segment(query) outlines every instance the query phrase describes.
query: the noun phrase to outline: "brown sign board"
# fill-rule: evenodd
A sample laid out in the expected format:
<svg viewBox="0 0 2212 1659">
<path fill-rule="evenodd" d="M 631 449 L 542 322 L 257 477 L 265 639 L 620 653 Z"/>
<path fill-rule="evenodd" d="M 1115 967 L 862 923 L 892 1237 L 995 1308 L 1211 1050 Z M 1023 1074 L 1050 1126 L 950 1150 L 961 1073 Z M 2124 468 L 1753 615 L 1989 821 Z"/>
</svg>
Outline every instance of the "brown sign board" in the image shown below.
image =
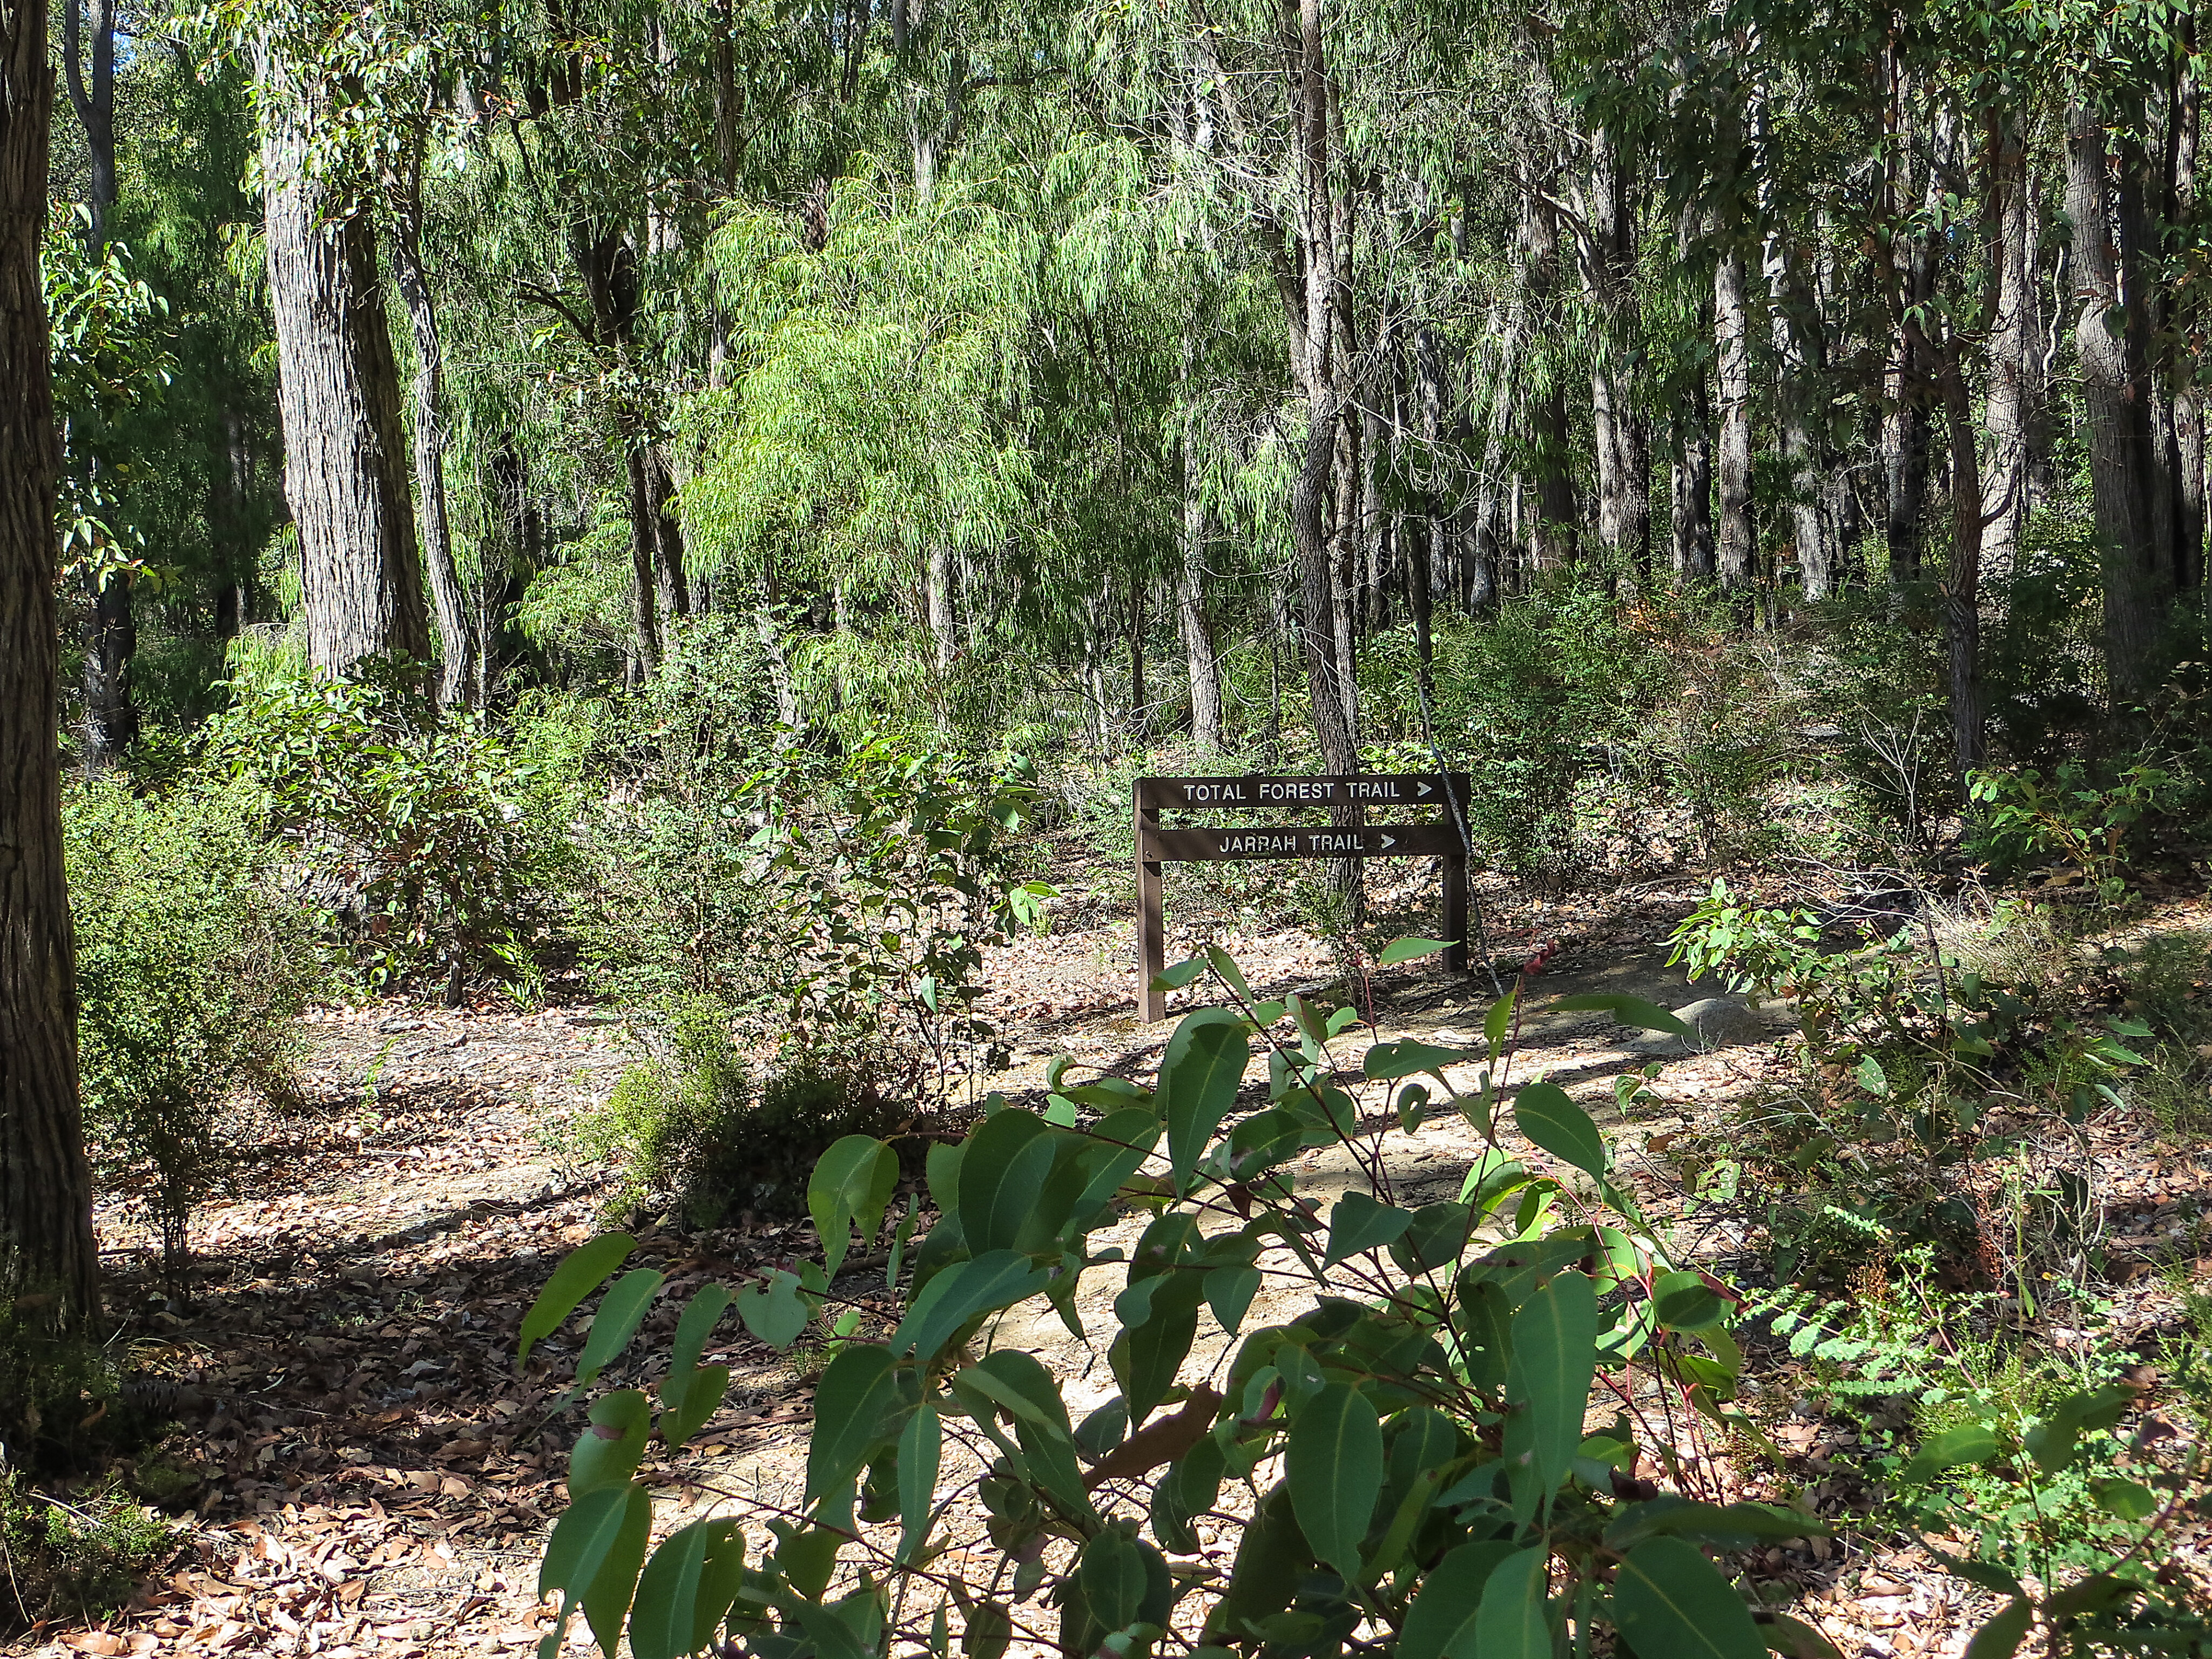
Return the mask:
<svg viewBox="0 0 2212 1659">
<path fill-rule="evenodd" d="M 1138 808 L 1231 810 L 1304 805 L 1423 806 L 1449 808 L 1448 789 L 1456 782 L 1464 801 L 1467 775 L 1414 774 L 1409 775 L 1158 778 L 1138 781 Z"/>
<path fill-rule="evenodd" d="M 1449 856 L 1462 854 L 1463 846 L 1456 826 L 1448 823 L 1346 828 L 1304 826 L 1165 829 L 1145 832 L 1149 860 L 1156 861 L 1206 861 L 1268 859 L 1401 856 Z"/>
<path fill-rule="evenodd" d="M 1442 936 L 1452 943 L 1443 956 L 1447 970 L 1465 971 L 1468 914 L 1463 814 L 1469 783 L 1468 774 L 1432 774 L 1164 778 L 1138 779 L 1133 790 L 1136 835 L 1138 993 L 1140 1018 L 1147 1023 L 1166 1018 L 1166 994 L 1153 986 L 1164 964 L 1164 862 L 1428 856 L 1444 861 Z M 1166 828 L 1161 823 L 1162 811 L 1238 811 L 1295 807 L 1329 808 L 1330 824 Z M 1418 823 L 1362 824 L 1355 820 L 1368 808 L 1431 808 L 1443 816 Z"/>
</svg>

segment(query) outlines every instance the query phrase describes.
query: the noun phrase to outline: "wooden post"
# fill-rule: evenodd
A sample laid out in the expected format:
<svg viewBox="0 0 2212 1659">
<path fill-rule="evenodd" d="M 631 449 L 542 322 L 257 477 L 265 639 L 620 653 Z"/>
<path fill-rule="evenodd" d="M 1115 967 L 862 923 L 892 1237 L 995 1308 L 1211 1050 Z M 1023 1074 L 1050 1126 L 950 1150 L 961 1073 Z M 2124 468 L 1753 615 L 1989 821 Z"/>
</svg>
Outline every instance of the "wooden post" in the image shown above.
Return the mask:
<svg viewBox="0 0 2212 1659">
<path fill-rule="evenodd" d="M 1449 854 L 1443 860 L 1443 889 L 1442 900 L 1441 937 L 1451 942 L 1443 955 L 1443 965 L 1448 972 L 1464 973 L 1468 969 L 1468 877 L 1467 859 L 1463 852 Z"/>
<path fill-rule="evenodd" d="M 1138 963 L 1137 1000 L 1140 1024 L 1152 1024 L 1166 1018 L 1166 993 L 1154 988 L 1155 977 L 1165 969 L 1162 868 L 1156 836 L 1160 826 L 1158 808 L 1145 779 L 1133 782 L 1137 890 L 1136 940 Z"/>
</svg>

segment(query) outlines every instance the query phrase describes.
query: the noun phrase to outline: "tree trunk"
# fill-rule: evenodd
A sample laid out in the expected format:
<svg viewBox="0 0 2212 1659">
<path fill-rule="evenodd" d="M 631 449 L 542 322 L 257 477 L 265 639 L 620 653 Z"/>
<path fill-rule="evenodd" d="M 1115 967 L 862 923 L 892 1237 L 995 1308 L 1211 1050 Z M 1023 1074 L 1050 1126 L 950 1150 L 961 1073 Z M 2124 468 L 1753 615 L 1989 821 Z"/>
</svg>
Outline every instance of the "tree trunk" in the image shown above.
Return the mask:
<svg viewBox="0 0 2212 1659">
<path fill-rule="evenodd" d="M 2104 649 L 2109 695 L 2116 708 L 2130 703 L 2149 689 L 2150 663 L 2159 622 L 2159 553 L 2153 538 L 2151 439 L 2148 391 L 2131 359 L 2139 356 L 2125 305 L 2131 261 L 2116 234 L 2106 131 L 2100 118 L 2077 101 L 2067 110 L 2068 210 L 2073 227 L 2073 281 L 2081 301 L 2076 324 L 2094 514 L 2100 550 L 2104 611 Z"/>
<path fill-rule="evenodd" d="M 1892 583 L 1917 580 L 1922 574 L 1929 453 L 1929 398 L 1935 387 L 1932 365 L 1924 359 L 1924 337 L 1908 319 L 1933 299 L 1936 252 L 1929 234 L 1923 233 L 1889 243 L 1889 286 L 1897 358 L 1887 399 L 1884 434 L 1886 538 Z M 1899 142 L 1885 184 L 1892 219 L 1902 219 L 1911 188 L 1909 145 Z M 1893 61 L 1892 120 L 1901 140 L 1909 131 L 1911 85 L 1907 72 Z M 1940 202 L 1939 169 L 1925 168 L 1925 193 Z"/>
<path fill-rule="evenodd" d="M 1983 482 L 1983 570 L 2001 580 L 2009 575 L 2033 501 L 2030 444 L 2040 395 L 2039 274 L 2034 263 L 2033 216 L 2028 198 L 2025 144 L 2015 124 L 2005 122 L 1990 179 L 1996 234 L 1992 275 L 1996 298 L 1987 346 L 1985 425 L 1989 438 L 1989 464 Z"/>
<path fill-rule="evenodd" d="M 952 592 L 952 562 L 950 550 L 940 545 L 931 548 L 926 567 L 926 617 L 934 644 L 936 669 L 940 680 L 950 674 L 957 657 L 958 640 Z M 1103 706 L 1101 702 L 1101 718 L 1103 721 Z"/>
<path fill-rule="evenodd" d="M 1715 318 L 1719 407 L 1717 574 L 1723 586 L 1733 590 L 1748 588 L 1756 570 L 1756 542 L 1752 484 L 1752 375 L 1746 264 L 1741 250 L 1732 245 L 1723 250 L 1715 266 Z"/>
<path fill-rule="evenodd" d="M 1523 377 L 1528 404 L 1528 445 L 1534 471 L 1536 516 L 1532 550 L 1534 564 L 1540 570 L 1561 568 L 1573 562 L 1576 556 L 1576 508 L 1570 465 L 1571 442 L 1564 386 L 1549 367 L 1539 367 L 1540 377 Z M 1524 192 L 1522 234 L 1526 304 L 1535 329 L 1551 326 L 1550 303 L 1558 283 L 1559 236 L 1553 213 L 1534 190 Z"/>
<path fill-rule="evenodd" d="M 301 544 L 309 661 L 319 672 L 340 674 L 362 658 L 394 651 L 426 662 L 430 652 L 397 379 L 370 219 L 361 211 L 334 220 L 328 188 L 306 175 L 305 129 L 316 118 L 276 67 L 265 63 L 261 150 L 270 302 L 278 358 L 287 495 Z"/>
<path fill-rule="evenodd" d="M 1952 465 L 1953 543 L 1942 590 L 1948 665 L 1948 690 L 1957 767 L 1961 774 L 1983 760 L 1984 702 L 1979 671 L 1979 594 L 1983 548 L 1983 498 L 1970 398 L 1959 360 L 1962 348 L 1954 340 L 1942 375 Z"/>
<path fill-rule="evenodd" d="M 1204 752 L 1218 751 L 1222 745 L 1222 700 L 1207 610 L 1205 580 L 1207 511 L 1199 494 L 1195 472 L 1186 441 L 1184 457 L 1184 514 L 1182 553 L 1177 587 L 1177 619 L 1186 656 L 1192 705 L 1193 744 Z"/>
<path fill-rule="evenodd" d="M 1671 558 L 1674 576 L 1678 584 L 1710 581 L 1716 574 L 1716 549 L 1712 508 L 1713 411 L 1710 381 L 1701 367 L 1680 388 L 1669 420 L 1673 462 L 1670 483 Z M 1693 202 L 1685 206 L 1676 223 L 1677 259 L 1685 270 L 1690 270 L 1704 210 Z M 1713 308 L 1699 294 L 1694 325 L 1701 335 L 1716 337 Z M 1698 295 L 1700 284 L 1693 279 L 1691 291 Z"/>
<path fill-rule="evenodd" d="M 64 872 L 55 719 L 59 669 L 54 586 L 57 446 L 49 375 L 49 340 L 38 264 L 46 213 L 52 87 L 44 0 L 0 0 L 0 1309 L 11 1309 L 17 1346 L 0 1379 L 0 1429 L 15 1457 L 42 1374 L 66 1376 L 57 1346 L 96 1338 L 99 1313 L 98 1260 L 79 1108 L 73 934 Z"/>
<path fill-rule="evenodd" d="M 1346 275 L 1340 265 L 1340 216 L 1331 156 L 1330 89 L 1324 47 L 1324 0 L 1298 0 L 1294 13 L 1285 7 L 1289 38 L 1285 41 L 1295 121 L 1303 285 L 1288 320 L 1294 341 L 1303 343 L 1309 420 L 1304 456 L 1293 478 L 1290 505 L 1304 609 L 1300 630 L 1316 739 L 1328 772 L 1345 774 L 1357 770 L 1357 741 L 1347 658 L 1340 652 L 1334 541 L 1328 520 L 1344 411 L 1340 377 L 1345 353 L 1335 337 Z M 1363 888 L 1358 860 L 1334 860 L 1331 876 L 1353 920 L 1359 919 Z M 1358 823 L 1358 808 L 1339 807 L 1332 810 L 1332 822 L 1348 826 Z"/>
<path fill-rule="evenodd" d="M 1588 212 L 1589 242 L 1583 262 L 1585 284 L 1598 317 L 1592 360 L 1592 408 L 1597 467 L 1599 533 L 1616 564 L 1639 586 L 1648 582 L 1650 565 L 1650 430 L 1638 384 L 1637 366 L 1642 356 L 1636 283 L 1638 216 L 1632 194 L 1633 163 L 1611 130 L 1600 125 L 1590 136 L 1591 165 Z"/>
<path fill-rule="evenodd" d="M 2201 379 L 2202 353 L 2184 348 L 2185 353 L 2174 366 L 2171 415 L 2175 446 L 2177 514 L 2172 584 L 2179 593 L 2192 593 L 2203 585 L 2207 528 L 2206 468 L 2207 449 L 2205 390 Z M 2184 19 L 2188 50 L 2178 60 L 2169 122 L 2172 167 L 2168 220 L 2187 235 L 2196 230 L 2199 211 L 2197 172 L 2201 133 L 2201 88 L 2195 69 L 2195 19 Z M 2205 308 L 2192 283 L 2167 293 L 2171 335 L 2186 342 L 2202 340 Z"/>
<path fill-rule="evenodd" d="M 440 650 L 438 698 L 441 708 L 467 704 L 476 692 L 475 638 L 453 550 L 448 498 L 443 468 L 447 441 L 444 417 L 442 351 L 434 301 L 422 255 L 420 202 L 422 159 L 418 136 L 397 211 L 393 251 L 395 283 L 410 321 L 416 358 L 412 385 L 412 453 L 421 539 L 435 614 Z"/>
<path fill-rule="evenodd" d="M 1783 233 L 1770 239 L 1765 275 L 1773 310 L 1771 333 L 1779 374 L 1777 394 L 1781 453 L 1790 482 L 1791 520 L 1803 599 L 1814 603 L 1828 598 L 1835 584 L 1839 561 L 1822 491 L 1831 463 L 1824 428 L 1829 380 L 1826 334 L 1818 304 L 1800 256 Z"/>
</svg>

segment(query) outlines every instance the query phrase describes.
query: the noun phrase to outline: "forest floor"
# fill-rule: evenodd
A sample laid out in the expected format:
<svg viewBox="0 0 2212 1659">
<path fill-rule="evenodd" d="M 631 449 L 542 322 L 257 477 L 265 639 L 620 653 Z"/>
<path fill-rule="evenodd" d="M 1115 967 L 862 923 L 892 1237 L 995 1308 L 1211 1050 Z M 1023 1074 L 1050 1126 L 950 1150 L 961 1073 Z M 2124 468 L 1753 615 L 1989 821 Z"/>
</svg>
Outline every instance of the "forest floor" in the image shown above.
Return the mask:
<svg viewBox="0 0 2212 1659">
<path fill-rule="evenodd" d="M 98 1218 L 131 1371 L 174 1385 L 178 1430 L 138 1459 L 131 1486 L 184 1518 L 176 1559 L 118 1615 L 36 1630 L 11 1650 L 44 1654 L 311 1655 L 421 1659 L 531 1649 L 546 1628 L 534 1591 L 537 1563 L 580 1413 L 561 1404 L 562 1369 L 514 1364 L 516 1326 L 556 1260 L 599 1229 L 611 1183 L 564 1156 L 563 1123 L 607 1093 L 632 1057 L 620 1017 L 590 1006 L 438 1008 L 388 1000 L 308 1016 L 300 1102 L 269 1117 L 240 1185 L 195 1218 L 191 1302 L 165 1290 L 144 1217 L 126 1204 Z M 1495 959 L 1511 965 L 1554 938 L 1561 946 L 1531 988 L 1517 1076 L 1549 1075 L 1600 1115 L 1648 1212 L 1680 1218 L 1683 1194 L 1652 1139 L 1708 1125 L 1778 1065 L 1778 1012 L 1714 1052 L 1670 1060 L 1626 1121 L 1613 1109 L 1612 1079 L 1653 1057 L 1604 1015 L 1540 1015 L 1551 994 L 1622 990 L 1672 1006 L 1700 994 L 1665 963 L 1667 934 L 1703 892 L 1691 877 L 1639 890 L 1547 896 L 1504 887 L 1484 895 Z M 1133 1019 L 1131 915 L 1109 878 L 1081 878 L 1069 862 L 1053 932 L 1005 949 L 986 974 L 1014 1063 L 990 1083 L 1018 1098 L 1039 1090 L 1050 1057 L 1068 1053 L 1080 1067 L 1139 1077 L 1156 1065 L 1170 1027 Z M 1796 1613 L 1820 1626 L 1851 1659 L 1959 1653 L 1975 1621 L 1958 1585 L 1915 1552 L 1859 1537 L 1766 1553 L 1765 1573 L 1797 1588 Z M 672 1516 L 732 1492 L 768 1498 L 796 1488 L 811 1419 L 810 1355 L 754 1344 L 731 1319 L 712 1358 L 733 1368 L 728 1401 L 679 1459 L 649 1460 L 645 1473 Z M 2123 1121 L 2094 1131 L 2115 1256 L 2164 1262 L 2209 1248 L 2196 1219 L 2212 1200 L 2212 1156 Z M 1785 1455 L 1741 1490 L 1805 1492 L 1826 1513 L 1849 1512 L 1864 1493 L 1848 1469 L 1854 1432 L 1780 1348 L 1753 1349 L 1753 1409 Z M 730 1281 L 811 1249 L 811 1229 L 773 1221 L 686 1234 L 665 1219 L 643 1225 L 636 1260 L 666 1272 L 676 1296 L 711 1278 Z M 1245 926 L 1184 890 L 1170 892 L 1175 948 L 1200 931 L 1227 945 L 1262 996 L 1338 982 L 1328 946 L 1299 929 Z M 1358 988 L 1381 1036 L 1467 1037 L 1480 1028 L 1491 988 L 1415 963 Z M 1391 1177 L 1413 1194 L 1455 1183 L 1475 1146 L 1453 1118 L 1403 1140 Z M 1054 1325 L 1013 1336 L 1071 1376 L 1071 1406 L 1104 1397 L 1103 1363 Z M 2123 1267 L 2106 1291 L 2121 1333 L 2149 1332 L 2172 1312 L 2158 1276 Z M 1376 899 L 1419 933 L 1417 871 L 1404 866 Z M 1680 1236 L 1701 1260 L 1726 1269 L 1739 1243 L 1723 1227 Z M 881 1283 L 848 1273 L 839 1291 L 889 1313 Z M 2167 897 L 2170 923 L 2206 926 L 2204 903 Z M 1315 1167 L 1301 1186 L 1325 1190 L 1330 1170 Z"/>
</svg>

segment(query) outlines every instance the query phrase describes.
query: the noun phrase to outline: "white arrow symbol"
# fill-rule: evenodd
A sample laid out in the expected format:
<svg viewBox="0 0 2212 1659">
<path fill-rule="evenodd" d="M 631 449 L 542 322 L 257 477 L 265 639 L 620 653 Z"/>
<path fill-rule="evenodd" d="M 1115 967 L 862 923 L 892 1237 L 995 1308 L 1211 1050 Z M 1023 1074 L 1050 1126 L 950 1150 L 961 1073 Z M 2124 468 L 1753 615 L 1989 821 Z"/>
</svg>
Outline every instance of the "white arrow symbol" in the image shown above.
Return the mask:
<svg viewBox="0 0 2212 1659">
<path fill-rule="evenodd" d="M 1385 851 L 1395 844 L 1395 837 L 1386 833 L 1382 836 L 1381 848 Z"/>
<path fill-rule="evenodd" d="M 1425 797 L 1431 792 L 1432 787 L 1427 781 L 1420 781 L 1418 786 L 1417 799 Z"/>
</svg>

